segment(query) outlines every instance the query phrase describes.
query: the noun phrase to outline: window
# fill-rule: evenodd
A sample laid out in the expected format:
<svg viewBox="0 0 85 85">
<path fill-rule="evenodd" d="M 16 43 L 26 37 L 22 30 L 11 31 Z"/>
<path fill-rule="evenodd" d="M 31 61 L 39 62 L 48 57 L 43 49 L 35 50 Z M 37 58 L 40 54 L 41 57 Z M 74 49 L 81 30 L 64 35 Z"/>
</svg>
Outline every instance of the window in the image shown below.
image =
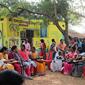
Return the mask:
<svg viewBox="0 0 85 85">
<path fill-rule="evenodd" d="M 47 29 L 45 29 L 41 28 L 40 31 L 40 37 L 47 37 Z"/>
<path fill-rule="evenodd" d="M 47 28 L 48 27 L 44 26 L 40 29 L 40 37 L 47 37 Z"/>
</svg>

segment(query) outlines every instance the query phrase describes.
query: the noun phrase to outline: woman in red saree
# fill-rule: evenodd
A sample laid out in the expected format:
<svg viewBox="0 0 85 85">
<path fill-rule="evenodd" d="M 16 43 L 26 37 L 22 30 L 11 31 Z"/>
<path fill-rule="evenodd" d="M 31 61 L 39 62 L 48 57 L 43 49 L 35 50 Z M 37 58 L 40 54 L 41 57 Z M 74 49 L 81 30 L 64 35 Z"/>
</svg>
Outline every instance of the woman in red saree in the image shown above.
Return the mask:
<svg viewBox="0 0 85 85">
<path fill-rule="evenodd" d="M 46 45 L 43 39 L 39 40 L 41 41 L 40 46 L 41 51 L 40 52 L 40 56 L 43 56 L 44 59 L 46 59 Z"/>
<path fill-rule="evenodd" d="M 66 58 L 67 60 L 66 62 L 64 62 L 64 74 L 71 74 L 72 71 L 73 64 L 69 63 L 69 61 L 71 61 L 74 60 L 76 57 L 77 56 L 77 52 L 75 50 L 77 49 L 74 47 L 72 47 L 70 52 L 68 52 L 68 54 L 65 55 Z M 68 62 L 67 62 L 68 61 Z"/>
</svg>

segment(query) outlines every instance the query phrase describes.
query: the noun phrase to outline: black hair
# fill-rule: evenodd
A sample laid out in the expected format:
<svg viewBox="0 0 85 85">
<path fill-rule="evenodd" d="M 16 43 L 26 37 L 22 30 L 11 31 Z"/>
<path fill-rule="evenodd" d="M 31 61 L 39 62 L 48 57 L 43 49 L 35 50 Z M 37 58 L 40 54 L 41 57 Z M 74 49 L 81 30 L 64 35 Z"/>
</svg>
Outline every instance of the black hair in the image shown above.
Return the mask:
<svg viewBox="0 0 85 85">
<path fill-rule="evenodd" d="M 12 46 L 11 50 L 13 51 L 18 47 L 15 45 L 13 46 Z"/>
<path fill-rule="evenodd" d="M 32 49 L 36 50 L 35 46 L 34 48 L 33 46 Z"/>
<path fill-rule="evenodd" d="M 60 57 L 62 54 L 62 52 L 60 50 L 58 54 L 59 54 Z"/>
<path fill-rule="evenodd" d="M 44 40 L 43 39 L 39 40 L 43 43 L 44 43 Z"/>
<path fill-rule="evenodd" d="M 0 51 L 1 52 L 3 52 L 7 50 L 8 48 L 7 47 L 3 47 Z"/>
<path fill-rule="evenodd" d="M 75 45 L 74 47 L 73 45 L 72 50 L 75 51 L 76 49 Z"/>
<path fill-rule="evenodd" d="M 52 42 L 55 42 L 55 39 L 52 39 Z"/>
<path fill-rule="evenodd" d="M 11 71 L 7 71 L 9 70 L 1 72 L 0 73 L 0 85 L 22 85 L 22 84 L 24 81 L 23 77 L 18 74 L 18 73 Z"/>
<path fill-rule="evenodd" d="M 25 48 L 25 45 L 21 44 L 23 45 L 20 46 Z"/>
<path fill-rule="evenodd" d="M 63 39 L 60 39 L 60 41 L 63 41 Z"/>
</svg>

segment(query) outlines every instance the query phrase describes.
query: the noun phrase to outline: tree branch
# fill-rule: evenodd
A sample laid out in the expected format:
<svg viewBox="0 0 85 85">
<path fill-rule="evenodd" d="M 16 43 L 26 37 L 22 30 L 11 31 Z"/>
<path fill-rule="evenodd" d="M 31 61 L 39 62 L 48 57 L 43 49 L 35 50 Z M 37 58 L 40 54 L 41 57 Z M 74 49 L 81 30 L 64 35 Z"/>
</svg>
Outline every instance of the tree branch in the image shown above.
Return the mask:
<svg viewBox="0 0 85 85">
<path fill-rule="evenodd" d="M 0 4 L 0 6 L 5 8 L 11 13 L 15 13 L 9 9 L 9 7 L 4 4 Z"/>
<path fill-rule="evenodd" d="M 58 20 L 54 20 L 51 16 L 47 15 L 46 13 L 34 12 L 30 10 L 22 8 L 19 8 L 17 9 L 21 9 L 33 14 L 36 14 L 41 15 L 47 18 L 55 24 L 59 30 L 63 33 L 63 30 L 60 26 L 58 22 Z"/>
<path fill-rule="evenodd" d="M 9 7 L 4 4 L 0 4 L 0 6 L 4 7 L 4 8 L 8 9 L 8 10 L 12 15 L 13 13 L 13 17 L 14 16 L 20 15 L 23 11 L 27 11 L 29 13 L 40 15 L 41 15 L 47 18 L 55 24 L 59 30 L 63 33 L 63 30 L 60 26 L 58 22 L 58 20 L 55 20 L 50 16 L 45 13 L 34 12 L 30 10 L 23 8 L 16 8 L 21 10 L 17 12 L 13 12 L 13 11 L 9 9 Z"/>
</svg>

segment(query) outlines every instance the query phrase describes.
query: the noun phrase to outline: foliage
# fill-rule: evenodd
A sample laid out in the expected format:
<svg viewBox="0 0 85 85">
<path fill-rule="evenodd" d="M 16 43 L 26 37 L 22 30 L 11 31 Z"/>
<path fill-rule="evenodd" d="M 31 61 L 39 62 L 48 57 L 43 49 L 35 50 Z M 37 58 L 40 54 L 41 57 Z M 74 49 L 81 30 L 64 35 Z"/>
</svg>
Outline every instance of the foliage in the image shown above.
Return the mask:
<svg viewBox="0 0 85 85">
<path fill-rule="evenodd" d="M 40 0 L 40 2 L 36 4 L 34 3 L 31 4 L 27 2 L 24 0 L 1 0 L 0 3 L 5 5 L 7 7 L 3 8 L 0 8 L 1 9 L 0 16 L 2 15 L 5 16 L 9 15 L 10 16 L 14 16 L 12 17 L 17 16 L 15 17 L 20 16 L 25 16 L 23 17 L 30 19 L 35 18 L 39 19 L 37 18 L 42 18 L 43 20 L 47 22 L 49 20 L 53 22 L 62 33 L 64 36 L 67 42 L 68 38 L 67 40 L 68 36 L 68 19 L 69 21 L 71 17 L 72 19 L 76 18 L 77 20 L 76 16 L 69 14 L 69 10 L 70 10 L 69 6 L 69 2 L 73 1 L 71 0 Z M 61 28 L 58 22 L 59 21 L 61 20 L 64 20 L 66 24 L 66 29 L 64 30 Z M 68 17 L 71 16 L 70 18 Z"/>
</svg>

